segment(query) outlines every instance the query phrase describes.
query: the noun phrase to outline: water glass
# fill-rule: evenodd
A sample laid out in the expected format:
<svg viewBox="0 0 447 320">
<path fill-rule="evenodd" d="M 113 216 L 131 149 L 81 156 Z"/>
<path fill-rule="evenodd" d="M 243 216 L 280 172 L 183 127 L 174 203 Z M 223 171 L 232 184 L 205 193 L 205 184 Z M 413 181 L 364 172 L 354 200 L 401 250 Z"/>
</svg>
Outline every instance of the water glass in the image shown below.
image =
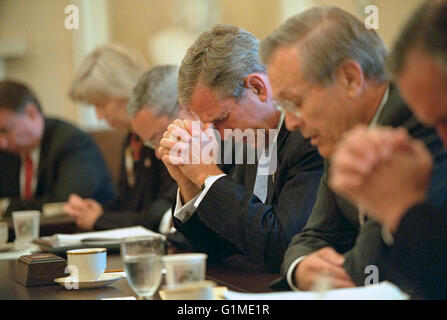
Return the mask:
<svg viewBox="0 0 447 320">
<path fill-rule="evenodd" d="M 8 240 L 8 224 L 5 222 L 1 222 L 0 220 L 0 246 L 4 245 Z"/>
<path fill-rule="evenodd" d="M 165 252 L 165 237 L 161 235 L 125 238 L 121 241 L 121 254 L 128 283 L 131 287 L 139 299 L 146 300 L 152 299 L 161 282 L 162 276 L 162 270 L 163 264 L 161 259 Z"/>
</svg>

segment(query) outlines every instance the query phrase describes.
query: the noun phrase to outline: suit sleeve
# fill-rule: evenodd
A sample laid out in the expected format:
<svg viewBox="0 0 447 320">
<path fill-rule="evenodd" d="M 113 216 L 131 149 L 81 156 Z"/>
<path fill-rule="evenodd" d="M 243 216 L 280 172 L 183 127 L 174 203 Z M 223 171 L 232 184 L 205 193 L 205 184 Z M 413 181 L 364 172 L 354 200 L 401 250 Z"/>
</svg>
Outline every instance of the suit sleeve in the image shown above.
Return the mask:
<svg viewBox="0 0 447 320">
<path fill-rule="evenodd" d="M 139 212 L 127 210 L 115 211 L 106 211 L 96 222 L 94 228 L 97 230 L 103 230 L 140 225 L 157 232 L 159 227 L 160 221 L 166 211 L 171 208 L 175 200 L 177 188 L 177 184 L 172 183 L 170 187 L 148 206 L 144 208 Z"/>
<path fill-rule="evenodd" d="M 53 177 L 51 190 L 47 190 L 44 195 L 28 201 L 18 198 L 12 199 L 8 211 L 32 209 L 41 209 L 43 204 L 51 202 L 59 202 L 66 201 L 71 193 L 79 194 L 81 197 L 92 198 L 103 204 L 114 197 L 113 185 L 100 151 L 89 137 L 83 134 L 78 134 L 60 143 L 59 148 L 54 148 L 58 151 L 51 155 L 51 163 L 42 160 L 40 165 L 51 166 Z M 49 183 L 45 181 L 42 183 Z"/>
<path fill-rule="evenodd" d="M 415 298 L 434 299 L 447 299 L 447 226 L 444 213 L 429 203 L 425 203 L 416 206 L 410 209 L 403 218 L 394 236 L 394 243 L 390 248 L 388 255 L 389 271 L 392 275 L 392 278 L 399 277 L 400 280 L 398 284 L 401 288 Z"/>
<path fill-rule="evenodd" d="M 325 247 L 332 247 L 341 254 L 353 245 L 357 233 L 356 228 L 347 220 L 339 210 L 335 195 L 327 186 L 327 169 L 325 173 L 322 178 L 319 187 L 316 201 L 306 225 L 301 232 L 294 236 L 285 253 L 283 263 L 281 267 L 281 276 L 272 287 L 278 289 L 287 289 L 288 285 L 285 278 L 290 265 L 297 259 Z"/>
<path fill-rule="evenodd" d="M 321 160 L 316 152 L 313 152 L 303 144 L 299 158 L 295 157 L 281 171 L 286 174 L 282 177 L 278 177 L 276 183 L 281 184 L 272 205 L 262 203 L 247 187 L 240 184 L 229 176 L 223 177 L 214 183 L 197 209 L 196 215 L 207 227 L 221 237 L 229 241 L 245 255 L 249 256 L 253 262 L 263 265 L 267 271 L 274 273 L 279 272 L 284 253 L 291 238 L 300 231 L 306 222 L 315 201 L 316 192 L 321 174 Z M 291 150 L 296 149 L 296 144 Z M 293 198 L 297 201 L 289 201 Z"/>
</svg>

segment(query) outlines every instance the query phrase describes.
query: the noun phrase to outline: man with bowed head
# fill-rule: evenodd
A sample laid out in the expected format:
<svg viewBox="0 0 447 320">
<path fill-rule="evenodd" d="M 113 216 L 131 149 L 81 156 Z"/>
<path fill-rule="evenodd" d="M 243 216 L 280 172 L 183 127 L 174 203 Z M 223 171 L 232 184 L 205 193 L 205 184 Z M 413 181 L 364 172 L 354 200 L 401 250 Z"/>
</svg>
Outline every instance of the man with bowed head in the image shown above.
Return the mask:
<svg viewBox="0 0 447 320">
<path fill-rule="evenodd" d="M 161 142 L 162 158 L 179 187 L 173 225 L 200 251 L 206 252 L 210 260 L 217 261 L 238 253 L 246 256 L 253 262 L 272 272 L 278 272 L 284 252 L 292 236 L 301 230 L 313 205 L 322 169 L 322 161 L 317 152 L 299 132 L 289 133 L 283 124 L 284 113 L 277 108 L 273 99 L 269 80 L 258 58 L 258 41 L 252 34 L 238 27 L 227 25 L 218 25 L 210 30 L 203 32 L 188 50 L 182 62 L 179 73 L 178 90 L 180 104 L 200 118 L 203 126 L 197 126 L 198 134 L 194 135 L 191 122 L 177 120 L 169 126 Z M 254 140 L 246 135 L 248 144 L 241 143 L 242 151 L 250 143 L 260 150 L 269 149 L 271 157 L 263 163 L 236 163 L 233 174 L 227 174 L 214 162 L 202 159 L 189 148 L 189 142 L 207 133 L 211 123 L 223 139 L 231 142 L 232 137 L 226 130 L 242 132 L 274 130 L 274 134 Z M 185 163 L 176 155 L 183 152 L 199 161 Z M 234 136 L 236 140 L 243 141 L 243 137 Z M 224 153 L 228 150 L 225 143 Z M 212 133 L 207 136 L 212 140 Z M 181 136 L 182 142 L 176 141 Z"/>
<path fill-rule="evenodd" d="M 330 162 L 336 146 L 346 132 L 359 124 L 370 126 L 380 124 L 394 127 L 403 126 L 415 137 L 423 139 L 437 161 L 443 161 L 445 153 L 435 131 L 420 124 L 414 117 L 399 95 L 393 83 L 388 80 L 384 70 L 388 53 L 382 41 L 375 31 L 366 29 L 363 22 L 338 7 L 314 7 L 290 18 L 261 43 L 261 58 L 266 65 L 275 98 L 286 108 L 286 124 L 289 130 L 300 130 L 305 138 L 309 138 L 326 160 L 325 172 L 321 180 L 316 202 L 308 221 L 302 232 L 295 236 L 286 251 L 281 271 L 282 276 L 274 287 L 289 287 L 304 290 L 312 289 L 322 277 L 330 277 L 332 287 L 350 287 L 356 285 L 364 285 L 369 275 L 367 267 L 373 264 L 380 269 L 379 282 L 387 279 L 386 261 L 382 258 L 389 248 L 383 238 L 380 224 L 366 217 L 363 208 L 334 193 L 328 185 Z M 438 198 L 434 191 L 430 196 Z"/>
<path fill-rule="evenodd" d="M 436 299 L 447 299 L 447 229 L 445 209 L 438 209 L 427 195 L 431 176 L 439 181 L 438 194 L 445 195 L 447 175 L 433 172 L 435 164 L 429 152 L 421 141 L 413 139 L 405 130 L 386 127 L 379 127 L 369 130 L 364 127 L 358 127 L 345 138 L 335 152 L 330 184 L 336 191 L 364 207 L 368 215 L 380 222 L 385 230 L 391 234 L 393 243 L 386 258 L 393 272 L 391 280 L 415 298 Z M 447 0 L 426 2 L 416 12 L 407 24 L 400 36 L 391 55 L 390 68 L 401 92 L 418 118 L 425 123 L 435 127 L 446 148 L 447 146 Z"/>
</svg>

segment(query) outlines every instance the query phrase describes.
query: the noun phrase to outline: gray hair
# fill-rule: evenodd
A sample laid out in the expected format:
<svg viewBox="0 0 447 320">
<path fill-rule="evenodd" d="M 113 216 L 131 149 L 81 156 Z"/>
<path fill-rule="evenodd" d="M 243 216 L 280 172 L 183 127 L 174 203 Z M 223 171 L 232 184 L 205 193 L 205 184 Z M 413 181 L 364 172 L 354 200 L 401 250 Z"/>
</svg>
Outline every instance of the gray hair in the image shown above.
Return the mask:
<svg viewBox="0 0 447 320">
<path fill-rule="evenodd" d="M 406 56 L 409 51 L 416 46 L 425 50 L 435 58 L 443 69 L 447 76 L 447 1 L 427 1 L 418 8 L 406 24 L 398 38 L 393 48 L 388 65 L 390 71 L 395 75 L 399 75 L 403 69 Z"/>
<path fill-rule="evenodd" d="M 179 109 L 177 97 L 177 88 L 178 66 L 172 65 L 163 65 L 159 66 L 156 66 L 147 71 L 139 78 L 138 82 L 134 88 L 129 102 L 127 106 L 127 110 L 130 117 L 134 116 L 144 107 L 154 109 L 156 117 L 157 116 L 165 114 L 169 116 L 173 116 L 177 114 Z"/>
<path fill-rule="evenodd" d="M 88 102 L 95 97 L 118 98 L 128 99 L 136 82 L 143 72 L 147 69 L 147 65 L 143 57 L 137 53 L 117 44 L 107 44 L 98 47 L 86 57 L 85 57 L 76 73 L 71 85 L 69 96 L 75 101 Z"/>
<path fill-rule="evenodd" d="M 383 82 L 387 80 L 385 69 L 385 63 L 388 51 L 382 40 L 375 31 L 366 29 L 363 23 L 352 15 L 336 7 L 326 7 L 322 6 L 310 9 L 291 17 L 261 43 L 260 53 L 262 62 L 267 65 L 276 49 L 280 47 L 299 45 L 302 73 L 306 80 L 324 85 L 330 85 L 333 81 L 334 72 L 343 61 L 350 60 L 356 61 L 361 66 L 366 78 Z"/>
<path fill-rule="evenodd" d="M 181 64 L 179 72 L 178 88 L 179 100 L 182 105 L 188 104 L 193 93 L 194 89 L 199 82 L 213 89 L 216 89 L 221 98 L 233 97 L 237 100 L 242 97 L 245 77 L 254 72 L 260 72 L 265 73 L 265 67 L 259 62 L 258 51 L 259 41 L 250 33 L 244 29 L 229 25 L 217 25 L 211 29 L 202 33 L 188 50 Z"/>
</svg>

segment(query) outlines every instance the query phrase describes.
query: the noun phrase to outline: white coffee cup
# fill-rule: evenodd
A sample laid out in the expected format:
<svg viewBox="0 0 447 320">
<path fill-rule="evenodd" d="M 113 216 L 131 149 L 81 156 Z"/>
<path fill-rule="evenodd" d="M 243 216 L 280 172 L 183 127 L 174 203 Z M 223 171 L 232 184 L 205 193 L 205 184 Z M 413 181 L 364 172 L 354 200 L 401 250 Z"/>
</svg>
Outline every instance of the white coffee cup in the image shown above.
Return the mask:
<svg viewBox="0 0 447 320">
<path fill-rule="evenodd" d="M 18 211 L 12 212 L 13 221 L 15 236 L 15 242 L 18 246 L 25 245 L 31 243 L 33 239 L 37 239 L 39 236 L 40 218 L 41 212 L 37 210 L 29 210 L 27 211 Z"/>
<path fill-rule="evenodd" d="M 69 250 L 66 252 L 67 256 L 67 264 L 68 268 L 71 273 L 71 277 L 76 279 L 80 282 L 87 281 L 91 281 L 95 280 L 104 273 L 106 268 L 106 264 L 107 250 L 104 248 L 87 248 L 85 249 L 81 249 Z"/>
<path fill-rule="evenodd" d="M 206 263 L 207 255 L 202 253 L 189 253 L 187 254 L 175 254 L 167 255 L 162 258 L 166 271 L 166 282 L 167 286 L 171 287 L 177 285 L 192 282 L 196 282 L 205 280 Z"/>
</svg>

